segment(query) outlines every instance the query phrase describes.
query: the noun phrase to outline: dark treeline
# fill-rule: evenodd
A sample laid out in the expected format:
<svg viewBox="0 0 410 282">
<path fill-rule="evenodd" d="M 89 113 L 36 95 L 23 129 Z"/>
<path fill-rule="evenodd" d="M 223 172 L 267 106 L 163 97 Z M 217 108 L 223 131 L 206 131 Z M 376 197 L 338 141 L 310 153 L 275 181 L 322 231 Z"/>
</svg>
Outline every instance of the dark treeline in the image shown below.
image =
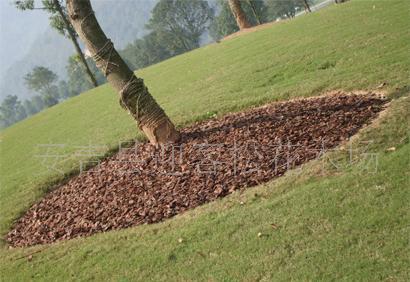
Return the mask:
<svg viewBox="0 0 410 282">
<path fill-rule="evenodd" d="M 123 58 L 132 69 L 140 69 L 199 47 L 205 42 L 218 41 L 222 38 L 239 30 L 228 4 L 226 0 L 159 0 L 152 11 L 150 19 L 146 25 L 148 34 L 141 38 L 137 39 L 120 52 Z M 92 60 L 88 58 L 85 63 L 80 52 L 68 59 L 66 80 L 61 80 L 50 70 L 41 66 L 36 67 L 24 77 L 27 88 L 37 93 L 30 99 L 20 101 L 17 96 L 8 95 L 0 106 L 0 128 L 4 128 L 44 109 L 52 106 L 64 100 L 77 95 L 94 87 L 95 83 L 91 78 L 94 76 L 98 84 L 105 83 L 105 78 L 98 70 Z M 283 18 L 293 18 L 298 11 L 302 11 L 306 9 L 306 0 L 241 0 L 241 6 L 249 22 L 253 25 L 257 25 Z M 44 0 L 43 3 L 53 3 L 56 1 Z M 69 28 L 61 25 L 56 30 Z M 32 0 L 26 0 L 26 4 L 32 4 Z M 311 4 L 311 0 L 307 0 L 307 3 Z"/>
</svg>

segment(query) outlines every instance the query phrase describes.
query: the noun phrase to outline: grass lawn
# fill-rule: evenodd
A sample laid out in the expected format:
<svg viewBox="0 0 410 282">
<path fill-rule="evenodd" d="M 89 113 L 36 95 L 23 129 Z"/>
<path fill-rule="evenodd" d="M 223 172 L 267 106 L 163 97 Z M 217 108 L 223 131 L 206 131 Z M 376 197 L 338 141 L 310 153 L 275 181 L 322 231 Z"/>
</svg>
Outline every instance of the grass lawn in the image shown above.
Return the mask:
<svg viewBox="0 0 410 282">
<path fill-rule="evenodd" d="M 21 249 L 8 249 L 3 239 L 0 244 L 0 280 L 65 280 L 69 279 L 130 281 L 139 280 L 329 280 L 333 279 L 406 281 L 410 279 L 409 243 L 410 221 L 409 195 L 410 177 L 410 46 L 410 2 L 405 0 L 377 1 L 354 0 L 342 5 L 334 5 L 323 10 L 202 48 L 139 71 L 138 75 L 144 78 L 152 93 L 179 127 L 191 122 L 273 101 L 318 95 L 334 89 L 355 90 L 371 90 L 386 81 L 382 90 L 392 99 L 391 105 L 378 123 L 362 132 L 356 142 L 373 140 L 369 150 L 378 154 L 378 168 L 376 172 L 363 169 L 364 163 L 349 164 L 345 159 L 346 151 L 334 152 L 329 155 L 345 166 L 337 170 L 326 162 L 315 161 L 267 184 L 238 193 L 158 224 L 137 227 L 54 244 Z M 118 148 L 119 142 L 142 137 L 132 120 L 118 105 L 118 97 L 108 85 L 104 85 L 33 116 L 1 132 L 0 234 L 3 238 L 16 218 L 56 183 L 78 171 L 80 157 L 71 156 L 83 145 L 107 145 L 104 154 L 110 154 Z M 49 169 L 43 164 L 40 144 L 61 144 L 59 153 L 70 156 L 59 161 L 55 168 L 64 173 Z M 395 146 L 394 152 L 385 150 Z"/>
</svg>

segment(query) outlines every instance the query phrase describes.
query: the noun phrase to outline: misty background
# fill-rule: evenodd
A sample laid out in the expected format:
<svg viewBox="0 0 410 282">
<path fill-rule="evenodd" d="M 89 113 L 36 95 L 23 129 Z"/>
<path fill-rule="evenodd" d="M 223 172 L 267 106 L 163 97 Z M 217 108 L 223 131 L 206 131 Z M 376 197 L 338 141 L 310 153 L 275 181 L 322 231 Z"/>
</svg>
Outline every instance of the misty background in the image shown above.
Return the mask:
<svg viewBox="0 0 410 282">
<path fill-rule="evenodd" d="M 23 77 L 36 66 L 44 66 L 57 74 L 60 79 L 65 79 L 67 75 L 66 69 L 68 57 L 76 53 L 70 40 L 59 34 L 49 26 L 48 14 L 42 10 L 26 11 L 21 11 L 15 8 L 12 0 L 0 0 L 0 102 L 8 95 L 15 95 L 22 100 L 35 95 L 26 88 Z M 147 33 L 145 26 L 150 17 L 150 13 L 157 1 L 153 0 L 91 0 L 96 15 L 103 29 L 119 49 L 123 48 L 129 43 L 141 37 Z M 37 6 L 41 6 L 41 1 L 36 1 Z"/>
</svg>

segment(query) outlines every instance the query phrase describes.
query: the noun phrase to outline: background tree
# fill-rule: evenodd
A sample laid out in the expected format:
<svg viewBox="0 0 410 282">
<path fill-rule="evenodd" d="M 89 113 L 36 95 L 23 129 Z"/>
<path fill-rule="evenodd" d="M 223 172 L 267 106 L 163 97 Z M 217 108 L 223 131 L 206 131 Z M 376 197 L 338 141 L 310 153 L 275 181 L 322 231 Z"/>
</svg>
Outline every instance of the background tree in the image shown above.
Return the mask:
<svg viewBox="0 0 410 282">
<path fill-rule="evenodd" d="M 136 40 L 131 44 L 128 45 L 121 53 L 129 66 L 133 69 L 139 69 L 159 62 L 169 58 L 178 54 L 178 53 L 172 51 L 166 44 L 166 42 L 160 40 L 160 37 L 156 31 L 154 31 L 141 38 Z"/>
<path fill-rule="evenodd" d="M 58 103 L 58 95 L 59 97 L 58 88 L 54 83 L 57 81 L 57 75 L 51 71 L 47 68 L 40 66 L 36 66 L 38 67 L 33 68 L 32 72 L 26 74 L 24 78 L 26 85 L 29 89 L 37 92 L 41 94 L 45 105 L 48 107 L 52 106 Z"/>
<path fill-rule="evenodd" d="M 241 1 L 239 0 L 228 0 L 229 5 L 233 15 L 240 30 L 251 27 L 252 26 L 248 20 L 244 11 L 242 7 L 241 6 Z"/>
<path fill-rule="evenodd" d="M 14 2 L 16 7 L 21 10 L 43 10 L 50 14 L 49 18 L 51 27 L 55 29 L 61 34 L 71 40 L 83 66 L 87 75 L 89 78 L 91 83 L 94 87 L 98 86 L 98 83 L 85 58 L 85 57 L 77 40 L 77 35 L 71 24 L 68 19 L 65 6 L 61 4 L 60 0 L 41 0 L 43 7 L 35 7 L 35 0 L 19 0 Z"/>
<path fill-rule="evenodd" d="M 28 99 L 24 100 L 23 105 L 26 111 L 27 115 L 28 116 L 33 115 L 39 112 L 45 108 L 46 106 L 42 97 L 38 95 L 36 95 Z"/>
<path fill-rule="evenodd" d="M 46 106 L 43 99 L 40 95 L 36 95 L 34 96 L 30 99 L 30 100 L 33 105 L 37 110 L 37 112 L 39 112 L 46 107 Z"/>
<path fill-rule="evenodd" d="M 64 100 L 72 96 L 71 94 L 70 96 L 70 89 L 69 84 L 64 80 L 59 81 L 57 88 L 58 87 L 59 98 L 62 100 Z"/>
<path fill-rule="evenodd" d="M 0 106 L 0 128 L 4 128 L 13 124 L 20 120 L 24 119 L 27 115 L 25 110 L 20 101 L 19 101 L 17 96 L 13 95 L 8 95 L 3 101 L 1 105 Z"/>
<path fill-rule="evenodd" d="M 127 109 L 136 121 L 138 125 L 148 138 L 153 145 L 169 142 L 176 142 L 179 138 L 179 133 L 163 110 L 152 97 L 142 79 L 138 78 L 134 74 L 117 52 L 112 43 L 106 36 L 102 30 L 94 14 L 89 0 L 67 0 L 67 9 L 69 17 L 74 28 L 91 53 L 97 65 L 107 78 L 110 83 L 120 94 L 120 104 Z"/>
<path fill-rule="evenodd" d="M 160 0 L 153 9 L 152 16 L 147 25 L 147 28 L 155 32 L 154 34 L 157 38 L 156 41 L 164 42 L 168 47 L 169 52 L 175 54 L 186 52 L 199 47 L 200 43 L 200 37 L 207 28 L 213 16 L 213 11 L 209 6 L 207 1 L 201 0 Z"/>
<path fill-rule="evenodd" d="M 278 0 L 266 0 L 266 4 L 268 8 L 269 13 L 276 19 L 277 18 L 291 18 L 295 17 L 296 13 L 300 8 L 304 7 L 304 3 L 303 0 L 288 0 L 284 1 Z"/>
<path fill-rule="evenodd" d="M 217 3 L 220 9 L 220 11 L 218 15 L 214 17 L 209 29 L 209 33 L 214 40 L 218 40 L 228 35 L 239 31 L 239 28 L 233 15 L 230 9 L 228 2 L 223 0 L 219 0 Z"/>
<path fill-rule="evenodd" d="M 82 65 L 81 60 L 78 55 L 74 55 L 69 57 L 68 62 L 66 69 L 68 77 L 66 87 L 60 83 L 61 87 L 59 91 L 62 98 L 66 98 L 75 96 L 92 88 L 92 83 L 87 78 L 87 74 Z M 99 84 L 105 83 L 106 80 L 101 72 L 97 68 L 94 63 L 89 62 L 93 59 L 87 59 L 87 61 L 92 68 L 91 69 L 94 74 L 96 79 Z"/>
<path fill-rule="evenodd" d="M 311 12 L 310 4 L 309 2 L 311 1 L 305 0 L 299 0 L 302 1 L 304 8 L 306 12 Z"/>
<path fill-rule="evenodd" d="M 28 117 L 29 116 L 33 115 L 38 112 L 36 107 L 35 106 L 30 100 L 27 99 L 23 101 L 23 106 Z"/>
<path fill-rule="evenodd" d="M 224 0 L 218 0 L 216 3 L 219 12 L 214 18 L 210 26 L 209 30 L 210 34 L 213 39 L 218 40 L 228 35 L 238 31 L 239 29 L 237 24 L 235 18 L 232 13 L 228 2 Z M 268 13 L 268 9 L 263 0 L 248 0 L 240 3 L 251 25 L 256 25 L 265 23 L 273 19 Z"/>
<path fill-rule="evenodd" d="M 251 24 L 252 26 L 262 24 L 268 22 L 272 20 L 268 13 L 268 10 L 264 0 L 248 0 L 243 2 L 242 1 L 241 5 L 243 9 L 248 16 L 247 17 Z"/>
<path fill-rule="evenodd" d="M 212 21 L 214 12 L 212 8 L 209 6 L 207 1 L 195 0 L 162 0 L 157 3 L 152 12 L 152 16 L 146 27 L 152 31 L 143 37 L 126 46 L 124 50 L 120 51 L 121 55 L 129 67 L 133 69 L 139 69 L 191 50 L 200 46 L 201 37 L 209 27 Z"/>
</svg>

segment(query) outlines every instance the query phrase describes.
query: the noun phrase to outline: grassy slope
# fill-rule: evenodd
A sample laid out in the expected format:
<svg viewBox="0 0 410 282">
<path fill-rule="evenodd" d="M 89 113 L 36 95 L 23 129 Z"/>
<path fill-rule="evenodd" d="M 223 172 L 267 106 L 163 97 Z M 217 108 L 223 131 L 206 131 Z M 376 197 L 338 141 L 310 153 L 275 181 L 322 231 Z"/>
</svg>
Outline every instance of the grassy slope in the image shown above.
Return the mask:
<svg viewBox="0 0 410 282">
<path fill-rule="evenodd" d="M 406 207 L 409 197 L 408 190 L 404 189 L 410 177 L 408 173 L 410 146 L 408 142 L 409 99 L 404 97 L 393 100 L 390 114 L 379 127 L 366 133 L 363 137 L 377 140 L 374 150 L 382 151 L 390 146 L 398 147 L 394 153 L 381 153 L 379 161 L 380 168 L 377 174 L 359 173 L 349 169 L 337 174 L 329 173 L 323 176 L 317 170 L 318 164 L 310 163 L 298 178 L 290 175 L 267 184 L 207 205 L 161 224 L 139 227 L 51 245 L 17 250 L 1 250 L 0 275 L 24 279 L 61 277 L 129 279 L 135 277 L 194 279 L 219 279 L 226 277 L 241 279 L 278 278 L 325 279 L 335 277 L 372 280 L 389 278 L 405 279 L 408 260 L 409 211 Z M 410 58 L 409 1 L 353 1 L 338 7 L 333 7 L 218 44 L 208 46 L 138 72 L 146 81 L 155 96 L 175 121 L 181 126 L 194 120 L 271 101 L 319 94 L 332 89 L 373 89 L 382 82 L 388 82 L 387 91 L 392 97 L 408 96 Z M 63 177 L 44 170 L 35 156 L 37 143 L 65 143 L 71 150 L 74 145 L 103 144 L 115 149 L 119 141 L 139 137 L 131 120 L 118 106 L 117 97 L 107 85 L 60 104 L 1 132 L 0 234 L 5 234 L 14 218 L 44 193 L 45 188 Z M 67 173 L 79 167 L 77 161 L 63 163 L 63 168 Z M 42 252 L 33 255 L 33 261 L 17 258 L 38 250 Z M 275 231 L 271 229 L 270 222 L 282 226 Z M 268 234 L 258 239 L 257 232 Z M 183 243 L 178 243 L 178 238 L 184 238 Z"/>
</svg>

